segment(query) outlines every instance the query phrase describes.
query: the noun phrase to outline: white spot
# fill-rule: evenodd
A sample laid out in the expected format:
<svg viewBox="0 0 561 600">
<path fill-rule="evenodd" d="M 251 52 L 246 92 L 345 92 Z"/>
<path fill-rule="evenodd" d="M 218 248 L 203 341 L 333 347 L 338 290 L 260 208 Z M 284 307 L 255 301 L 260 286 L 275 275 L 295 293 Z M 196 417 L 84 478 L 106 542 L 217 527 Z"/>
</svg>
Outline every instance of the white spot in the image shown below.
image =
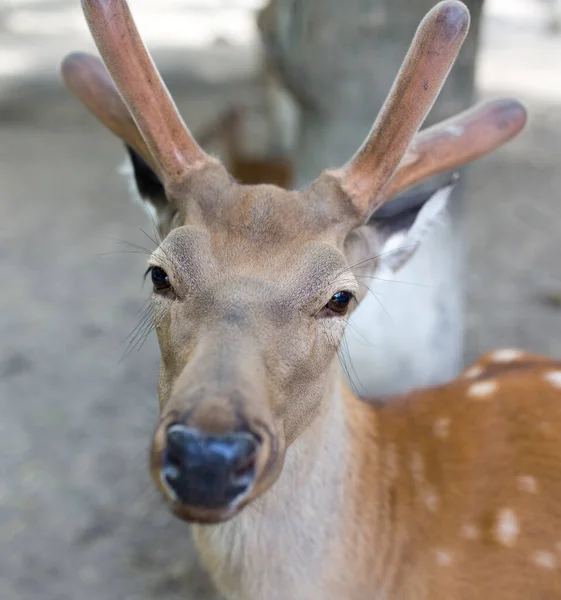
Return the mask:
<svg viewBox="0 0 561 600">
<path fill-rule="evenodd" d="M 517 477 L 517 486 L 519 491 L 530 493 L 537 493 L 537 483 L 535 478 L 531 476 L 527 475 Z"/>
<path fill-rule="evenodd" d="M 482 366 L 480 365 L 474 365 L 465 371 L 464 370 L 463 376 L 466 378 L 470 379 L 474 379 L 478 377 L 482 374 L 484 370 Z"/>
<path fill-rule="evenodd" d="M 461 527 L 460 532 L 461 537 L 471 540 L 477 540 L 480 536 L 480 532 L 478 528 L 473 524 L 466 523 Z"/>
<path fill-rule="evenodd" d="M 450 553 L 442 550 L 436 550 L 435 553 L 436 563 L 442 566 L 448 566 L 452 564 L 452 557 Z"/>
<path fill-rule="evenodd" d="M 555 569 L 557 566 L 557 560 L 553 553 L 545 551 L 537 551 L 534 555 L 534 562 L 539 566 L 546 569 Z"/>
<path fill-rule="evenodd" d="M 511 349 L 507 348 L 498 350 L 492 353 L 491 358 L 494 362 L 500 362 L 505 363 L 514 361 L 519 359 L 523 356 L 523 352 L 518 349 Z"/>
<path fill-rule="evenodd" d="M 450 418 L 440 418 L 434 423 L 433 430 L 435 436 L 441 439 L 446 439 L 449 435 Z"/>
<path fill-rule="evenodd" d="M 468 390 L 468 396 L 475 398 L 485 398 L 489 396 L 495 392 L 497 388 L 497 383 L 493 380 L 486 380 L 472 383 Z"/>
<path fill-rule="evenodd" d="M 437 512 L 439 505 L 439 499 L 436 493 L 431 490 L 427 490 L 424 496 L 424 501 L 428 509 L 432 512 Z"/>
<path fill-rule="evenodd" d="M 520 527 L 515 512 L 507 508 L 501 510 L 498 515 L 497 522 L 495 526 L 494 533 L 496 540 L 503 545 L 510 547 L 514 546 L 520 532 Z"/>
<path fill-rule="evenodd" d="M 446 127 L 446 132 L 455 137 L 459 137 L 463 134 L 464 130 L 464 128 L 460 126 L 456 125 L 450 125 Z"/>
<path fill-rule="evenodd" d="M 425 480 L 424 471 L 424 464 L 422 456 L 418 451 L 414 451 L 411 456 L 410 466 L 413 479 L 417 487 L 418 498 L 430 511 L 435 512 L 438 510 L 439 504 L 439 498 L 433 487 Z"/>
<path fill-rule="evenodd" d="M 547 372 L 544 376 L 545 380 L 555 387 L 560 388 L 561 388 L 561 371 L 557 370 L 559 371 L 551 371 Z"/>
</svg>

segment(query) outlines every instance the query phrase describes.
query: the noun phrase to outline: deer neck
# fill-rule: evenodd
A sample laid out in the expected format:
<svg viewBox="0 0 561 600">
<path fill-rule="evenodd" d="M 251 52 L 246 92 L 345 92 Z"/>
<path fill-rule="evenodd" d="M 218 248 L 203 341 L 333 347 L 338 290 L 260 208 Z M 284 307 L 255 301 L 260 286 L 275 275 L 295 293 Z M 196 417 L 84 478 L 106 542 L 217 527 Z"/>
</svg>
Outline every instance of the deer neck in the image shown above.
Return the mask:
<svg viewBox="0 0 561 600">
<path fill-rule="evenodd" d="M 381 461 L 378 445 L 378 423 L 375 409 L 354 397 L 346 387 L 338 367 L 327 384 L 321 413 L 288 449 L 282 474 L 272 488 L 231 521 L 213 526 L 193 526 L 194 539 L 202 559 L 220 591 L 229 600 L 279 600 L 289 598 L 320 598 L 327 600 L 344 597 L 348 600 L 356 598 L 384 598 L 391 574 L 386 565 L 389 554 L 399 550 L 389 537 L 383 513 L 387 511 L 386 500 L 389 493 L 383 489 L 388 460 Z M 364 578 L 357 578 L 356 562 L 359 556 L 370 557 L 362 570 Z M 357 515 L 369 514 L 369 523 L 376 523 L 366 534 Z M 372 564 L 373 548 L 377 548 L 380 565 Z M 368 551 L 361 551 L 360 546 L 368 546 Z M 367 483 L 363 475 L 366 469 L 368 473 Z M 364 446 L 364 436 L 371 442 Z M 379 594 L 372 595 L 374 589 L 380 590 Z M 378 534 L 386 534 L 383 540 Z"/>
</svg>

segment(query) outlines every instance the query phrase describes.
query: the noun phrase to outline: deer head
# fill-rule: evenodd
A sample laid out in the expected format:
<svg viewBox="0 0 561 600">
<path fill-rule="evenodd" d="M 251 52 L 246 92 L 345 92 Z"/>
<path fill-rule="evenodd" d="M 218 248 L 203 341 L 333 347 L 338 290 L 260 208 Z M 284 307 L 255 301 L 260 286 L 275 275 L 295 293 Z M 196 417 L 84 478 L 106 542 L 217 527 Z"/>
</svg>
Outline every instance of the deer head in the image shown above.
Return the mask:
<svg viewBox="0 0 561 600">
<path fill-rule="evenodd" d="M 410 255 L 422 233 L 442 210 L 451 186 L 438 190 L 420 210 L 379 227 L 371 217 L 390 197 L 431 175 L 446 171 L 499 147 L 519 132 L 525 123 L 525 109 L 514 100 L 501 100 L 485 104 L 416 135 L 439 92 L 467 33 L 470 15 L 462 2 L 447 0 L 435 6 L 422 21 L 387 100 L 364 143 L 345 166 L 325 171 L 306 190 L 289 191 L 270 185 L 238 185 L 218 160 L 206 154 L 190 135 L 137 32 L 125 0 L 82 0 L 85 15 L 110 77 L 96 58 L 72 54 L 61 66 L 65 82 L 106 127 L 121 138 L 129 148 L 140 193 L 156 214 L 163 241 L 150 258 L 155 326 L 161 351 L 159 382 L 160 419 L 152 441 L 150 465 L 154 480 L 179 517 L 190 521 L 216 522 L 228 519 L 271 486 L 280 475 L 287 448 L 321 412 L 329 409 L 325 399 L 339 384 L 337 351 L 349 313 L 361 298 L 357 277 L 361 265 L 396 268 Z M 399 254 L 385 252 L 397 246 L 408 246 Z"/>
</svg>

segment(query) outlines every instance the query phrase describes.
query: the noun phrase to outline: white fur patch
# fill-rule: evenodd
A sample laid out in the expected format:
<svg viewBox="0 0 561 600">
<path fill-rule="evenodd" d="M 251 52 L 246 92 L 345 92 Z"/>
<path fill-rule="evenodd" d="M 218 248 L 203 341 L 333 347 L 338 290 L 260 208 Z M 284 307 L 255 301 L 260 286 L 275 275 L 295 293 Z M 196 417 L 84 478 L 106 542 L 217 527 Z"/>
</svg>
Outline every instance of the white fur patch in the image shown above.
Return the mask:
<svg viewBox="0 0 561 600">
<path fill-rule="evenodd" d="M 546 569 L 555 569 L 557 566 L 557 559 L 553 553 L 545 551 L 538 551 L 534 553 L 533 559 L 535 564 L 540 567 Z"/>
<path fill-rule="evenodd" d="M 450 418 L 443 417 L 436 420 L 433 426 L 433 431 L 435 436 L 441 439 L 445 439 L 448 438 L 449 434 Z"/>
<path fill-rule="evenodd" d="M 477 364 L 470 367 L 466 370 L 464 371 L 463 376 L 464 378 L 473 379 L 474 379 L 480 376 L 484 371 L 483 367 Z"/>
<path fill-rule="evenodd" d="M 432 512 L 437 512 L 440 504 L 439 498 L 435 492 L 429 487 L 425 493 L 423 499 L 427 508 Z"/>
<path fill-rule="evenodd" d="M 383 246 L 380 258 L 379 269 L 396 272 L 408 260 L 425 240 L 437 225 L 443 223 L 448 200 L 455 185 L 449 185 L 436 191 L 425 203 L 419 212 L 411 228 L 406 232 L 401 231 L 389 237 Z"/>
<path fill-rule="evenodd" d="M 496 351 L 492 353 L 491 358 L 494 362 L 508 363 L 522 358 L 524 353 L 518 349 L 504 348 Z"/>
<path fill-rule="evenodd" d="M 549 383 L 555 387 L 560 388 L 561 388 L 561 371 L 548 371 L 544 376 L 545 380 Z"/>
<path fill-rule="evenodd" d="M 517 487 L 519 491 L 521 491 L 534 494 L 537 493 L 537 483 L 536 478 L 528 475 L 524 475 L 517 478 Z"/>
<path fill-rule="evenodd" d="M 158 224 L 159 221 L 157 213 L 153 205 L 142 198 L 138 192 L 134 176 L 134 170 L 130 158 L 126 157 L 124 161 L 118 167 L 118 173 L 126 178 L 129 195 L 136 204 L 140 204 L 149 216 L 151 223 Z"/>
<path fill-rule="evenodd" d="M 475 398 L 481 399 L 486 398 L 492 395 L 497 389 L 497 385 L 496 381 L 490 380 L 476 382 L 470 385 L 467 392 L 468 396 Z"/>
<path fill-rule="evenodd" d="M 405 232 L 401 231 L 391 235 L 384 244 L 380 253 L 380 258 L 378 268 L 378 273 L 393 272 L 398 269 L 401 264 L 406 261 L 410 252 L 414 252 L 415 248 L 411 248 Z"/>
<path fill-rule="evenodd" d="M 442 566 L 447 566 L 451 565 L 453 561 L 450 553 L 446 551 L 440 550 L 436 550 L 435 553 L 435 557 L 437 564 L 441 565 Z"/>
<path fill-rule="evenodd" d="M 520 531 L 518 519 L 512 509 L 506 508 L 499 511 L 494 530 L 494 536 L 497 541 L 503 545 L 509 547 L 513 547 L 517 541 Z"/>
</svg>

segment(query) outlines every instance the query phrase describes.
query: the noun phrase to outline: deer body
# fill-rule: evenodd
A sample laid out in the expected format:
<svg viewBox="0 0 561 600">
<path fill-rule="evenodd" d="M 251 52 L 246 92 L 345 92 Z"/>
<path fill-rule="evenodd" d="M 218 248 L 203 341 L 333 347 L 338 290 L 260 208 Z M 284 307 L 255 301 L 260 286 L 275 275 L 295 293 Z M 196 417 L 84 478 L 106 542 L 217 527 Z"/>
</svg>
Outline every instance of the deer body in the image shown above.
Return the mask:
<svg viewBox="0 0 561 600">
<path fill-rule="evenodd" d="M 127 144 L 139 193 L 155 217 L 162 239 L 149 261 L 154 326 L 162 353 L 158 383 L 160 417 L 152 438 L 149 465 L 153 480 L 177 517 L 192 524 L 200 554 L 227 600 L 367 600 L 446 600 L 561 598 L 558 544 L 561 461 L 557 434 L 561 419 L 558 364 L 509 352 L 498 353 L 451 383 L 394 399 L 389 404 L 359 401 L 345 386 L 337 357 L 349 315 L 363 298 L 369 277 L 396 271 L 409 260 L 443 212 L 452 187 L 449 183 L 389 219 L 376 219 L 376 211 L 391 198 L 429 176 L 453 169 L 504 144 L 522 129 L 527 115 L 518 101 L 506 99 L 489 102 L 418 133 L 458 53 L 470 23 L 467 8 L 456 0 L 439 2 L 422 21 L 387 101 L 363 144 L 344 166 L 325 171 L 305 189 L 288 191 L 273 185 L 242 185 L 198 145 L 185 126 L 137 32 L 125 0 L 82 0 L 85 14 L 109 74 L 95 57 L 72 55 L 62 63 L 65 82 L 103 124 Z"/>
<path fill-rule="evenodd" d="M 326 410 L 288 450 L 284 470 L 275 487 L 233 520 L 216 526 L 194 526 L 194 540 L 221 593 L 229 600 L 278 600 L 295 597 L 310 600 L 449 599 L 503 598 L 513 600 L 532 598 L 561 598 L 561 442 L 561 363 L 512 351 L 512 360 L 504 361 L 507 351 L 488 354 L 449 384 L 423 390 L 377 405 L 358 399 L 347 390 L 339 373 L 327 387 Z"/>
</svg>

